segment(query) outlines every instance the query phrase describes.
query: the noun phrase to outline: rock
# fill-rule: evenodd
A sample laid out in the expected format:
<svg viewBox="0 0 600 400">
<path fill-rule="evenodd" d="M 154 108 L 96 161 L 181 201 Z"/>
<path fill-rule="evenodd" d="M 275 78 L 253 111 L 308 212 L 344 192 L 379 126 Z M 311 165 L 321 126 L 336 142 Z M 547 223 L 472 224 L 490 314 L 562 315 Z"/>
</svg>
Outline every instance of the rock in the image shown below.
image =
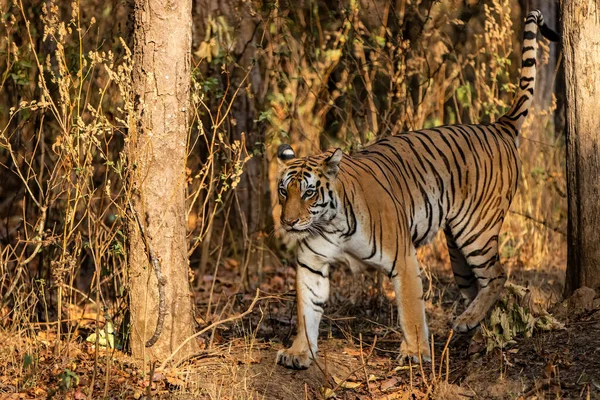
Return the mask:
<svg viewBox="0 0 600 400">
<path fill-rule="evenodd" d="M 592 310 L 594 307 L 594 299 L 596 296 L 595 290 L 588 287 L 584 287 L 577 289 L 569 299 L 568 304 L 569 314 L 573 315 Z"/>
</svg>

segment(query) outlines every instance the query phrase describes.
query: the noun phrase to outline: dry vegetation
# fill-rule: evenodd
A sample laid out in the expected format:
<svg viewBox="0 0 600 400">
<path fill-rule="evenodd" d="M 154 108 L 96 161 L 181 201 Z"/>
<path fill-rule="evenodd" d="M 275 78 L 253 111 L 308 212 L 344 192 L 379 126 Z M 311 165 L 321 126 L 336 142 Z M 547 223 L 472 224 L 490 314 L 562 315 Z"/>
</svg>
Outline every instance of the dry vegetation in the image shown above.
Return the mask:
<svg viewBox="0 0 600 400">
<path fill-rule="evenodd" d="M 0 48 L 0 349 L 0 398 L 223 398 L 431 398 L 544 396 L 598 397 L 599 365 L 586 369 L 586 348 L 598 352 L 600 331 L 599 313 L 585 310 L 563 330 L 535 323 L 560 299 L 566 256 L 566 212 L 563 137 L 554 127 L 555 102 L 533 112 L 527 120 L 520 148 L 523 165 L 519 191 L 502 233 L 501 257 L 515 286 L 500 306 L 524 316 L 508 320 L 515 337 L 504 341 L 500 322 L 492 320 L 470 345 L 460 338 L 448 338 L 451 319 L 460 311 L 459 296 L 451 278 L 444 240 L 440 237 L 419 252 L 427 278 L 427 305 L 435 355 L 432 365 L 401 368 L 394 362 L 401 336 L 395 329 L 391 289 L 381 276 L 350 276 L 348 271 L 336 269 L 331 301 L 322 328 L 322 358 L 307 371 L 292 372 L 273 365 L 276 351 L 289 341 L 294 330 L 294 270 L 288 254 L 272 233 L 278 217 L 267 187 L 274 184 L 272 155 L 280 142 L 294 143 L 302 156 L 333 145 L 354 151 L 379 137 L 405 130 L 444 124 L 492 121 L 505 111 L 514 91 L 519 62 L 520 14 L 514 1 L 500 0 L 474 5 L 451 0 L 383 2 L 351 1 L 338 9 L 329 9 L 324 1 L 299 5 L 243 1 L 226 16 L 209 16 L 195 34 L 192 104 L 195 111 L 188 138 L 188 229 L 191 283 L 201 354 L 180 364 L 167 361 L 142 370 L 128 357 L 127 270 L 127 167 L 123 151 L 133 119 L 128 5 L 118 2 L 67 3 L 50 1 L 3 2 Z M 250 38 L 237 38 L 243 18 L 256 22 Z M 544 42 L 541 53 L 548 57 L 548 45 Z M 249 44 L 254 55 L 244 55 Z M 587 331 L 594 339 L 582 340 Z"/>
</svg>

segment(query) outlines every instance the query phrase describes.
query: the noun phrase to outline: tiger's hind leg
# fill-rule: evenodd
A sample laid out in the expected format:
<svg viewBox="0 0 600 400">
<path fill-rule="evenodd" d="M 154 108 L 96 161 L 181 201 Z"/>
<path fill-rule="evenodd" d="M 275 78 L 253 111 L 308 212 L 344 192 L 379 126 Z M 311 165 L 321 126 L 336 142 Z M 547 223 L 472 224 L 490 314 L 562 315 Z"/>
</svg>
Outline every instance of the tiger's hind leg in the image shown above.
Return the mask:
<svg viewBox="0 0 600 400">
<path fill-rule="evenodd" d="M 477 281 L 478 293 L 467 308 L 454 322 L 453 329 L 458 332 L 467 332 L 477 327 L 484 318 L 489 310 L 495 303 L 499 297 L 506 281 L 506 276 L 499 260 L 498 247 L 498 235 L 502 220 L 491 229 L 478 233 L 470 232 L 456 238 L 457 249 L 461 252 Z"/>
<path fill-rule="evenodd" d="M 477 279 L 472 269 L 468 264 L 466 259 L 458 247 L 451 233 L 447 230 L 445 230 L 446 241 L 454 277 L 456 283 L 467 306 L 474 300 L 478 292 Z"/>
</svg>

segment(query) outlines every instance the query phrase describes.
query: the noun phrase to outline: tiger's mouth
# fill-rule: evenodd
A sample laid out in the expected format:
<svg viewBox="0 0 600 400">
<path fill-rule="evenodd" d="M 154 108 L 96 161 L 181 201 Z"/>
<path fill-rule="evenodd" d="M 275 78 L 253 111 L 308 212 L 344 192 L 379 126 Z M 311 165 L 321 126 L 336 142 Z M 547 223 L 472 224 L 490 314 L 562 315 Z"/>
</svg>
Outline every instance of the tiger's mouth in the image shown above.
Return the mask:
<svg viewBox="0 0 600 400">
<path fill-rule="evenodd" d="M 308 232 L 310 228 L 312 225 L 312 221 L 308 221 L 303 223 L 297 222 L 292 225 L 286 224 L 282 222 L 282 226 L 287 233 L 297 233 L 299 234 Z"/>
<path fill-rule="evenodd" d="M 310 226 L 310 224 L 305 225 L 307 226 L 296 227 L 296 226 L 283 225 L 284 229 L 289 233 L 301 233 L 306 232 L 309 230 Z"/>
</svg>

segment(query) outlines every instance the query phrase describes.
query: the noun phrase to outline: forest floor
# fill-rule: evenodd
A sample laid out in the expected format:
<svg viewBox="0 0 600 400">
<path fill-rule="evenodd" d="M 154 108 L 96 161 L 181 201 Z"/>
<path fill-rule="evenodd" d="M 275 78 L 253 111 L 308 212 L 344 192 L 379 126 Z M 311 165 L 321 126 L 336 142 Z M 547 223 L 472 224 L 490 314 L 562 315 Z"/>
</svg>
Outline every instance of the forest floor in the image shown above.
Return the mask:
<svg viewBox="0 0 600 400">
<path fill-rule="evenodd" d="M 126 353 L 85 342 L 97 317 L 92 309 L 72 307 L 78 318 L 71 318 L 70 340 L 56 341 L 56 329 L 34 324 L 20 330 L 0 328 L 0 399 L 45 398 L 94 399 L 98 398 L 249 399 L 349 399 L 566 398 L 600 399 L 600 304 L 599 297 L 559 302 L 564 270 L 554 265 L 541 270 L 515 265 L 509 268 L 510 282 L 529 288 L 526 305 L 516 306 L 543 314 L 549 308 L 565 327 L 546 331 L 532 330 L 529 337 L 519 336 L 502 349 L 485 350 L 493 336 L 478 333 L 472 338 L 456 335 L 449 339 L 451 322 L 462 308 L 446 259 L 430 260 L 427 313 L 435 355 L 432 364 L 401 366 L 396 362 L 401 336 L 394 324 L 393 292 L 386 282 L 376 291 L 377 284 L 368 276 L 349 277 L 344 269 L 333 271 L 331 300 L 322 323 L 319 360 L 308 369 L 301 371 L 288 370 L 275 364 L 276 351 L 291 343 L 295 327 L 293 286 L 295 273 L 292 267 L 264 267 L 260 295 L 269 298 L 259 302 L 247 316 L 217 327 L 198 341 L 203 350 L 199 355 L 182 363 L 152 370 L 140 370 Z M 226 260 L 215 284 L 213 308 L 220 311 L 211 319 L 197 318 L 199 327 L 246 310 L 254 296 L 236 294 L 239 281 L 235 260 Z M 211 275 L 200 278 L 195 291 L 198 310 L 206 310 L 207 297 L 214 279 Z"/>
</svg>

